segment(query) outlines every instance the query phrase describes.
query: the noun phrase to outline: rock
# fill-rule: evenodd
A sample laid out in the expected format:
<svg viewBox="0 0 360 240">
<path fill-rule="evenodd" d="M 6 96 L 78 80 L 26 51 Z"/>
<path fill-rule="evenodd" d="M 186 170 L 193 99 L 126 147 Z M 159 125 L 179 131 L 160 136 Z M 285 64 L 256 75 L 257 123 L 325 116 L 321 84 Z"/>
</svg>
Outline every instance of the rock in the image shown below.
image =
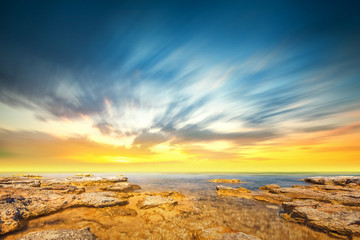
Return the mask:
<svg viewBox="0 0 360 240">
<path fill-rule="evenodd" d="M 30 178 L 32 178 L 41 179 L 42 177 L 43 176 L 33 174 L 20 174 L 15 176 L 18 176 Z"/>
<path fill-rule="evenodd" d="M 95 236 L 90 230 L 90 228 L 85 228 L 78 230 L 68 229 L 50 230 L 30 233 L 18 239 L 19 240 L 81 240 L 101 240 Z"/>
<path fill-rule="evenodd" d="M 131 185 L 134 191 L 135 190 L 141 189 L 141 187 L 140 186 L 135 184 L 131 184 Z"/>
<path fill-rule="evenodd" d="M 218 195 L 229 196 L 237 196 L 242 197 L 249 198 L 250 196 L 251 191 L 245 188 L 240 187 L 238 188 L 234 188 L 223 186 L 216 186 L 217 193 Z"/>
<path fill-rule="evenodd" d="M 195 239 L 198 240 L 248 240 L 261 240 L 260 238 L 240 232 L 236 232 L 230 229 L 222 227 L 215 227 L 217 228 L 213 228 L 205 229 L 195 234 Z"/>
<path fill-rule="evenodd" d="M 34 179 L 25 178 L 13 177 L 0 177 L 0 185 L 2 185 L 2 187 L 22 188 L 36 187 L 40 187 L 41 183 L 40 180 Z"/>
<path fill-rule="evenodd" d="M 159 207 L 165 210 L 169 210 L 173 209 L 174 206 L 177 205 L 177 200 L 176 202 L 173 198 L 167 197 L 168 198 L 164 197 L 158 195 L 156 196 L 147 196 L 142 200 L 138 202 L 137 206 L 142 209 L 147 209 L 157 207 Z"/>
<path fill-rule="evenodd" d="M 128 204 L 128 201 L 117 198 L 115 194 L 111 193 L 103 192 L 93 192 L 91 193 L 85 193 L 80 195 L 80 199 L 78 203 L 79 205 L 80 206 L 97 207 L 97 208 L 102 207 L 106 207 L 118 205 L 124 205 Z"/>
<path fill-rule="evenodd" d="M 73 176 L 87 177 L 92 177 L 95 175 L 88 173 L 78 173 Z"/>
<path fill-rule="evenodd" d="M 27 219 L 49 214 L 57 211 L 71 207 L 87 206 L 90 207 L 105 207 L 119 205 L 124 205 L 128 203 L 127 201 L 116 197 L 116 193 L 102 192 L 97 192 L 77 194 L 73 194 L 69 193 L 65 194 L 55 190 L 45 190 L 37 188 L 31 188 L 24 191 L 24 189 L 12 188 L 1 188 L 0 195 L 0 234 L 4 234 L 21 228 Z"/>
<path fill-rule="evenodd" d="M 268 184 L 270 185 L 266 185 L 258 188 L 260 190 L 269 190 L 281 188 L 279 185 L 275 184 Z"/>
<path fill-rule="evenodd" d="M 102 217 L 106 217 L 123 216 L 136 216 L 137 214 L 137 212 L 133 209 L 121 206 L 117 206 L 113 207 L 108 207 L 100 209 L 98 209 L 97 214 L 98 215 Z"/>
<path fill-rule="evenodd" d="M 296 185 L 290 188 L 283 188 L 274 184 L 267 185 L 259 188 L 260 191 L 256 191 L 252 192 L 243 188 L 238 189 L 221 186 L 217 186 L 217 194 L 231 196 L 235 196 L 274 203 L 281 203 L 285 213 L 283 215 L 284 219 L 295 222 L 301 223 L 325 232 L 333 236 L 349 239 L 353 239 L 354 236 L 360 236 L 360 188 L 358 184 L 360 177 L 344 176 L 338 177 L 315 177 L 303 179 L 307 182 L 313 183 L 313 185 L 306 186 L 302 185 Z"/>
<path fill-rule="evenodd" d="M 170 191 L 167 192 L 164 192 L 160 193 L 161 196 L 166 197 L 170 197 L 176 199 L 182 199 L 186 197 L 182 194 L 178 192 Z"/>
<path fill-rule="evenodd" d="M 350 186 L 348 187 L 355 186 L 360 186 L 360 176 L 342 176 L 328 177 L 324 177 L 320 176 L 322 177 L 311 177 L 303 179 L 302 178 L 303 181 L 315 184 L 328 185 L 333 185 Z"/>
<path fill-rule="evenodd" d="M 42 190 L 47 190 L 58 191 L 60 193 L 66 194 L 70 193 L 74 193 L 79 194 L 85 192 L 85 188 L 81 187 L 74 186 L 70 185 L 56 185 L 52 186 L 46 186 L 39 188 Z"/>
<path fill-rule="evenodd" d="M 283 207 L 285 212 L 286 212 L 283 216 L 285 219 L 301 223 L 306 225 L 323 231 L 333 236 L 352 239 L 355 236 L 360 236 L 360 212 L 350 211 L 341 206 L 318 202 L 313 200 L 307 200 L 305 201 L 296 201 L 288 203 L 283 203 Z"/>
<path fill-rule="evenodd" d="M 108 191 L 125 192 L 132 192 L 134 190 L 132 185 L 130 183 L 124 182 L 121 182 L 117 183 L 113 184 L 115 185 L 109 186 L 101 187 L 98 189 Z"/>
<path fill-rule="evenodd" d="M 64 178 L 58 179 L 54 179 L 46 180 L 42 181 L 41 186 L 56 185 L 63 184 L 67 185 L 86 186 L 91 186 L 104 184 L 121 182 L 125 182 L 128 180 L 127 177 L 85 177 L 80 176 L 76 177 L 70 177 L 63 179 Z"/>
<path fill-rule="evenodd" d="M 219 183 L 245 183 L 241 181 L 242 180 L 234 179 L 211 179 L 213 180 L 209 180 L 208 182 Z"/>
</svg>

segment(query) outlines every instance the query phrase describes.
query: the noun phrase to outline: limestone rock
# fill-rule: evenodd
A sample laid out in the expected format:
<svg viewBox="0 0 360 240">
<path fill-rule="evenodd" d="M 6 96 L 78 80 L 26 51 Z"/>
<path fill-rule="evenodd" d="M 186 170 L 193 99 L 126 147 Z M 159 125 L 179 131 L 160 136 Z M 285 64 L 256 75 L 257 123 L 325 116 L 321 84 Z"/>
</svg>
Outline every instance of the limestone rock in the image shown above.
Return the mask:
<svg viewBox="0 0 360 240">
<path fill-rule="evenodd" d="M 241 180 L 237 179 L 211 179 L 213 180 L 209 180 L 209 182 L 218 183 L 243 183 Z"/>
<path fill-rule="evenodd" d="M 18 178 L 0 178 L 0 180 L 6 187 L 0 189 L 0 234 L 4 234 L 21 228 L 27 219 L 49 214 L 66 208 L 84 206 L 102 208 L 100 207 L 117 206 L 128 204 L 128 201 L 120 198 L 114 193 L 106 192 L 94 192 L 84 193 L 84 188 L 71 185 L 47 185 L 40 187 L 27 187 L 35 182 L 39 180 Z M 114 179 L 110 178 L 112 180 L 119 181 L 118 177 Z M 20 185 L 24 187 L 16 187 Z"/>
<path fill-rule="evenodd" d="M 98 188 L 101 190 L 107 191 L 124 192 L 131 192 L 135 189 L 133 187 L 130 183 L 124 182 L 118 182 L 120 183 L 115 183 L 114 185 L 102 187 Z"/>
<path fill-rule="evenodd" d="M 73 176 L 87 177 L 93 177 L 94 175 L 90 173 L 78 173 Z"/>
<path fill-rule="evenodd" d="M 329 204 L 330 203 L 323 203 L 312 200 L 307 200 L 305 201 L 296 201 L 287 203 L 283 203 L 283 207 L 286 214 L 282 215 L 285 219 L 301 223 L 316 228 L 336 237 L 342 237 L 351 239 L 355 236 L 360 236 L 360 212 L 351 211 L 347 210 L 342 206 Z"/>
<path fill-rule="evenodd" d="M 278 185 L 276 184 L 270 184 L 268 185 L 262 186 L 257 189 L 262 190 L 269 190 L 282 188 Z"/>
<path fill-rule="evenodd" d="M 30 233 L 24 236 L 17 240 L 81 240 L 101 240 L 95 236 L 90 230 L 90 228 L 85 228 L 79 230 L 67 229 L 51 230 L 36 232 Z"/>
<path fill-rule="evenodd" d="M 137 206 L 142 209 L 147 209 L 157 207 L 159 207 L 166 210 L 170 210 L 173 209 L 174 206 L 177 205 L 177 200 L 176 202 L 173 198 L 167 197 L 163 197 L 158 195 L 156 196 L 147 196 L 142 200 L 138 202 Z"/>
<path fill-rule="evenodd" d="M 59 191 L 57 192 L 65 194 L 70 193 L 74 193 L 79 194 L 85 192 L 85 188 L 81 187 L 79 187 L 71 185 L 56 185 L 52 186 L 46 186 L 39 188 L 42 190 L 46 190 Z"/>
<path fill-rule="evenodd" d="M 102 207 L 106 207 L 118 205 L 124 205 L 128 204 L 128 201 L 117 198 L 115 194 L 111 193 L 103 192 L 94 192 L 90 193 L 85 193 L 80 195 L 81 199 L 77 203 L 81 206 L 98 207 L 96 208 Z"/>
<path fill-rule="evenodd" d="M 244 197 L 248 198 L 251 192 L 251 191 L 245 188 L 240 187 L 238 188 L 234 188 L 223 186 L 216 186 L 217 193 L 218 195 L 229 196 L 235 196 Z"/>
<path fill-rule="evenodd" d="M 360 186 L 360 176 L 342 176 L 328 177 L 324 177 L 320 176 L 322 177 L 311 177 L 303 179 L 303 181 L 315 184 L 330 185 L 352 186 Z"/>
<path fill-rule="evenodd" d="M 126 177 L 121 177 L 123 176 L 115 177 L 116 176 L 108 177 L 90 177 L 76 176 L 74 177 L 70 177 L 63 179 L 64 178 L 58 179 L 52 179 L 43 181 L 41 185 L 43 186 L 52 185 L 56 185 L 63 184 L 68 185 L 85 186 L 89 186 L 105 184 L 111 183 L 124 182 L 125 182 L 129 179 Z"/>
</svg>

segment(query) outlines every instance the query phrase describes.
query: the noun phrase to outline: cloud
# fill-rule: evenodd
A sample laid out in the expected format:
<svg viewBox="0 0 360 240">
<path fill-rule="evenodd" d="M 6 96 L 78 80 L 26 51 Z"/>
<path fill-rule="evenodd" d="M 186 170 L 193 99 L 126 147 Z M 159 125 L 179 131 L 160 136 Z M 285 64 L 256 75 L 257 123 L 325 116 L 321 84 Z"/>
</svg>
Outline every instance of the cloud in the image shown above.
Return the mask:
<svg viewBox="0 0 360 240">
<path fill-rule="evenodd" d="M 112 133 L 113 130 L 111 125 L 107 123 L 99 123 L 93 126 L 93 127 L 98 129 L 101 133 L 105 135 L 110 135 L 108 134 Z"/>
<path fill-rule="evenodd" d="M 270 7 L 264 15 L 280 17 L 266 20 L 266 26 L 271 25 L 271 34 L 264 26 L 264 20 L 253 14 L 256 7 L 251 4 L 243 5 L 244 16 L 225 3 L 226 14 L 218 12 L 214 18 L 217 7 L 210 11 L 199 7 L 199 12 L 190 12 L 186 19 L 173 5 L 170 11 L 149 11 L 145 14 L 130 14 L 122 8 L 109 9 L 104 5 L 93 7 L 94 2 L 79 15 L 72 11 L 67 12 L 69 19 L 65 21 L 62 16 L 62 10 L 71 7 L 64 3 L 65 8 L 59 8 L 54 16 L 49 17 L 49 11 L 37 10 L 39 15 L 48 20 L 39 22 L 33 15 L 19 16 L 13 8 L 1 15 L 13 26 L 5 26 L 13 35 L 0 33 L 4 40 L 0 44 L 0 101 L 16 109 L 29 108 L 40 121 L 79 118 L 86 115 L 101 134 L 115 136 L 129 135 L 134 136 L 133 146 L 139 145 L 142 150 L 168 140 L 175 144 L 224 140 L 246 145 L 250 145 L 277 138 L 288 132 L 301 131 L 306 133 L 329 130 L 334 126 L 344 126 L 342 114 L 359 108 L 359 55 L 357 23 L 342 13 L 353 10 L 329 6 L 329 11 L 318 17 L 309 16 L 307 12 L 298 10 L 298 14 L 309 17 L 305 19 L 298 16 L 286 17 L 288 25 L 283 24 L 284 10 Z M 244 20 L 246 15 L 254 23 L 250 29 Z M 214 125 L 222 126 L 233 125 L 231 129 L 214 129 Z M 285 123 L 294 121 L 299 125 L 284 127 Z M 11 21 L 14 16 L 19 17 L 18 22 Z M 55 6 L 45 6 L 51 10 Z M 310 121 L 315 126 L 308 127 Z M 151 129 L 159 129 L 155 134 Z M 33 32 L 25 31 L 24 26 Z M 70 19 L 79 19 L 75 23 Z M 342 25 L 333 26 L 337 22 Z"/>
<path fill-rule="evenodd" d="M 148 148 L 150 147 L 166 141 L 167 139 L 161 132 L 151 133 L 147 131 L 144 131 L 138 135 L 134 140 L 132 144 L 135 145 L 133 146 L 140 145 L 143 149 L 143 147 Z"/>
</svg>

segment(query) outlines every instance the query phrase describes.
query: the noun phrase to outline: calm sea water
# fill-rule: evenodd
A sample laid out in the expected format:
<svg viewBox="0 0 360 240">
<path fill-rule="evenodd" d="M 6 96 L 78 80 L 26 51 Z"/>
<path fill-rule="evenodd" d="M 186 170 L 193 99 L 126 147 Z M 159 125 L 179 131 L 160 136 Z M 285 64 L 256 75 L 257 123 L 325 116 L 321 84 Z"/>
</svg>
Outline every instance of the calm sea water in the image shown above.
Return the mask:
<svg viewBox="0 0 360 240">
<path fill-rule="evenodd" d="M 334 173 L 313 173 L 309 174 L 299 173 L 258 173 L 254 174 L 242 173 L 154 173 L 132 172 L 123 173 L 115 172 L 110 173 L 94 173 L 94 176 L 117 176 L 121 174 L 129 178 L 129 182 L 140 185 L 142 187 L 142 191 L 177 191 L 187 193 L 200 193 L 215 194 L 214 188 L 218 185 L 222 185 L 236 187 L 243 187 L 251 190 L 255 190 L 259 187 L 268 184 L 277 184 L 283 187 L 290 187 L 294 185 L 308 185 L 300 179 L 315 176 L 346 176 L 353 175 L 360 176 L 360 173 L 348 173 L 344 174 Z M 232 184 L 220 183 L 211 183 L 207 181 L 215 178 L 226 179 L 239 179 L 245 183 Z M 74 173 L 36 173 L 39 175 L 46 177 L 65 177 L 74 176 Z M 0 176 L 10 176 L 15 175 L 12 173 L 0 173 Z"/>
<path fill-rule="evenodd" d="M 225 185 L 235 187 L 243 187 L 254 190 L 261 186 L 268 184 L 277 184 L 283 187 L 302 184 L 307 185 L 301 179 L 312 176 L 319 176 L 360 175 L 358 174 L 323 174 L 281 174 L 265 173 L 261 174 L 227 173 L 196 174 L 192 173 L 176 174 L 152 173 L 123 173 L 129 178 L 129 182 L 140 185 L 142 189 L 135 192 L 149 192 L 178 191 L 189 197 L 189 206 L 193 206 L 195 212 L 190 214 L 176 214 L 176 211 L 140 210 L 136 207 L 137 202 L 136 197 L 129 199 L 129 205 L 109 208 L 71 208 L 38 218 L 30 220 L 22 230 L 6 235 L 4 240 L 15 240 L 29 232 L 56 229 L 70 228 L 79 229 L 88 226 L 100 238 L 104 240 L 141 240 L 145 239 L 154 240 L 163 240 L 167 239 L 180 240 L 193 240 L 193 233 L 199 230 L 219 226 L 226 227 L 241 232 L 257 236 L 265 240 L 277 240 L 281 239 L 292 240 L 334 240 L 334 238 L 305 226 L 283 220 L 281 216 L 281 206 L 274 206 L 270 208 L 268 203 L 235 197 L 216 196 L 216 185 Z M 235 178 L 247 182 L 236 184 L 211 183 L 207 181 L 217 178 L 231 179 Z M 44 177 L 63 177 L 74 176 L 74 173 L 37 173 Z M 123 208 L 137 209 L 137 216 L 124 216 L 119 214 Z M 116 176 L 122 173 L 97 173 L 94 176 Z M 14 174 L 0 173 L 0 176 L 11 176 Z"/>
</svg>

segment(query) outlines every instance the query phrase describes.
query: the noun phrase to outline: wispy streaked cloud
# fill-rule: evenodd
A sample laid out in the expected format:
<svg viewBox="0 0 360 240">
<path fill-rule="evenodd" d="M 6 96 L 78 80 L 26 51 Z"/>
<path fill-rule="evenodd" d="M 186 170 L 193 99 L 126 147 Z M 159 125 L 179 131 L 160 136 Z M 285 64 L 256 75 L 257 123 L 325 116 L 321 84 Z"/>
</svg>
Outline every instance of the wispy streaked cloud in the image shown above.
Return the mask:
<svg viewBox="0 0 360 240">
<path fill-rule="evenodd" d="M 0 96 L 1 108 L 0 127 L 14 132 L 14 136 L 23 137 L 25 131 L 63 138 L 80 137 L 97 144 L 108 144 L 120 150 L 121 154 L 156 154 L 150 149 L 165 143 L 179 150 L 172 157 L 186 153 L 196 158 L 221 159 L 220 154 L 226 159 L 247 157 L 237 149 L 216 153 L 202 147 L 190 148 L 189 144 L 205 143 L 210 144 L 217 141 L 225 141 L 238 146 L 260 146 L 298 136 L 314 136 L 313 144 L 327 137 L 315 135 L 321 132 L 331 138 L 345 133 L 348 126 L 356 126 L 360 121 L 357 115 L 349 116 L 360 108 L 360 63 L 359 30 L 360 19 L 355 9 L 330 2 L 325 10 L 320 3 L 307 3 L 312 8 L 302 8 L 306 3 L 282 1 L 272 4 L 262 2 L 263 9 L 252 3 L 228 2 L 220 4 L 210 1 L 205 7 L 196 2 L 189 9 L 185 3 L 160 1 L 150 6 L 142 7 L 122 1 L 111 7 L 99 2 L 92 2 L 84 6 L 79 3 L 43 3 L 43 8 L 36 8 L 36 4 L 25 3 L 21 9 L 14 3 L 8 2 L 0 12 Z M 247 159 L 274 159 L 270 156 L 252 156 Z M 24 118 L 24 123 L 19 127 L 19 120 L 12 122 L 11 117 Z M 3 147 L 3 156 L 7 155 L 7 148 Z M 70 9 L 65 14 L 63 9 Z"/>
</svg>

